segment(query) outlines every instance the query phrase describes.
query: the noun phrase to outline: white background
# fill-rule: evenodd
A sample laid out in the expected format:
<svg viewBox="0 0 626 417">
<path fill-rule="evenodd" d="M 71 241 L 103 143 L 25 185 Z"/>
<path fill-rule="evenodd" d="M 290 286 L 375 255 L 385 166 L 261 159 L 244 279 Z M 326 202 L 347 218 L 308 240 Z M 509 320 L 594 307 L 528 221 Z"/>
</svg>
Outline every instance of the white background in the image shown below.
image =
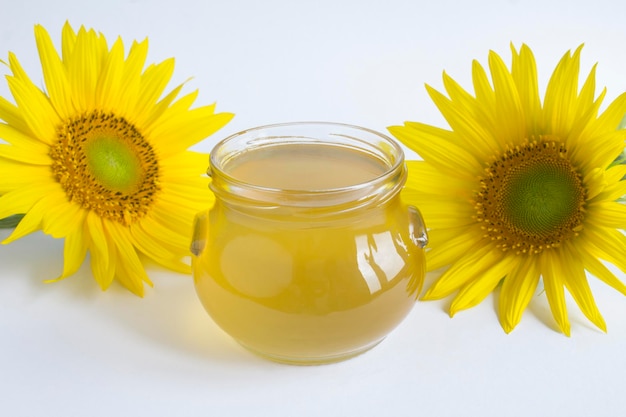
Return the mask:
<svg viewBox="0 0 626 417">
<path fill-rule="evenodd" d="M 570 301 L 571 339 L 555 331 L 544 294 L 537 294 L 516 330 L 507 336 L 497 322 L 495 297 L 450 319 L 445 311 L 449 301 L 417 303 L 411 315 L 377 348 L 348 362 L 318 367 L 296 367 L 270 363 L 245 352 L 214 325 L 197 301 L 191 277 L 150 268 L 155 287 L 141 300 L 116 285 L 104 294 L 98 289 L 86 264 L 76 275 L 58 284 L 46 285 L 41 282 L 61 273 L 63 242 L 37 233 L 0 248 L 0 416 L 259 416 L 386 416 L 390 415 L 477 416 L 624 416 L 626 411 L 626 298 L 592 279 L 592 288 L 610 329 L 606 335 L 591 326 Z M 583 43 L 583 74 L 598 61 L 597 84 L 608 89 L 606 104 L 626 89 L 626 3 L 621 1 L 574 1 L 476 0 L 464 2 L 404 0 L 228 1 L 167 1 L 3 0 L 0 9 L 0 58 L 14 51 L 34 81 L 43 84 L 33 34 L 34 23 L 44 24 L 59 47 L 61 28 L 66 19 L 76 28 L 82 24 L 103 32 L 111 42 L 120 34 L 129 46 L 132 39 L 150 38 L 149 62 L 157 62 L 174 55 L 177 65 L 172 86 L 193 76 L 185 91 L 200 89 L 198 104 L 217 102 L 218 110 L 237 113 L 233 122 L 197 148 L 208 152 L 217 140 L 245 128 L 276 122 L 318 120 L 352 123 L 381 131 L 410 119 L 446 127 L 426 93 L 424 82 L 440 89 L 443 69 L 470 90 L 471 60 L 477 59 L 484 64 L 491 48 L 510 62 L 510 45 L 530 44 L 536 54 L 542 90 L 562 53 Z M 0 81 L 0 95 L 9 96 L 5 81 Z M 0 240 L 9 234 L 0 230 Z"/>
</svg>

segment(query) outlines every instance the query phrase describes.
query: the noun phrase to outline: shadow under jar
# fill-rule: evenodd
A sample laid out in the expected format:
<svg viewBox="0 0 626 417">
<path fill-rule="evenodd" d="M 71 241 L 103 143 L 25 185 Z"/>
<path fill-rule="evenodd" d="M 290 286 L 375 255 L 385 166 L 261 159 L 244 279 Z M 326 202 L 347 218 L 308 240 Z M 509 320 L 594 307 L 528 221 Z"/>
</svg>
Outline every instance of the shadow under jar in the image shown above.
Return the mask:
<svg viewBox="0 0 626 417">
<path fill-rule="evenodd" d="M 400 192 L 406 180 L 407 173 L 402 149 L 385 135 L 359 127 L 332 123 L 301 122 L 266 126 L 240 132 L 218 143 L 211 153 L 208 173 L 212 178 L 211 187 L 216 199 L 213 207 L 197 215 L 191 249 L 194 280 L 198 296 L 211 317 L 227 333 L 248 349 L 266 358 L 291 364 L 322 364 L 347 359 L 373 347 L 404 319 L 414 305 L 425 275 L 424 247 L 427 242 L 426 229 L 418 209 L 403 204 Z"/>
</svg>

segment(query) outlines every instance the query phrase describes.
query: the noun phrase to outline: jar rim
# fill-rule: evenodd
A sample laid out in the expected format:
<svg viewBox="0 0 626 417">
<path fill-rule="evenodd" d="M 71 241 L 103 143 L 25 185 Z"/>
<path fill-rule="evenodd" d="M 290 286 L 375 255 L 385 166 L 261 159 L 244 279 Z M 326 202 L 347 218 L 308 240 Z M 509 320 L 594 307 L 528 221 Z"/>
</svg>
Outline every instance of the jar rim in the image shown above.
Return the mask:
<svg viewBox="0 0 626 417">
<path fill-rule="evenodd" d="M 217 194 L 230 194 L 270 202 L 280 198 L 283 203 L 294 203 L 300 207 L 302 202 L 313 200 L 315 206 L 325 206 L 365 197 L 363 193 L 371 193 L 373 189 L 387 189 L 384 184 L 395 183 L 402 187 L 406 179 L 406 170 L 404 162 L 404 152 L 398 143 L 385 134 L 371 129 L 350 124 L 318 121 L 299 121 L 264 125 L 243 130 L 229 136 L 217 143 L 210 153 L 210 165 L 206 173 L 212 177 L 211 189 Z M 349 148 L 371 154 L 381 160 L 385 165 L 385 171 L 363 182 L 333 187 L 316 189 L 296 188 L 280 188 L 262 185 L 242 180 L 230 174 L 225 167 L 229 162 L 254 147 L 271 146 L 290 143 L 295 144 L 342 144 Z"/>
</svg>

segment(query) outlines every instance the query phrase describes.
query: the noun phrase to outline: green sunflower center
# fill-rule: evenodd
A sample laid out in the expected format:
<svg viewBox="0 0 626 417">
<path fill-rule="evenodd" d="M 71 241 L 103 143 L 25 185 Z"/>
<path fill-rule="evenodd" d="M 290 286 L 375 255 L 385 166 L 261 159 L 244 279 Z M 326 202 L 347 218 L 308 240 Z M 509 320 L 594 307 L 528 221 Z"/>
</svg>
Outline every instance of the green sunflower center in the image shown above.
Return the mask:
<svg viewBox="0 0 626 417">
<path fill-rule="evenodd" d="M 486 174 L 481 180 L 481 189 L 476 196 L 475 203 L 477 218 L 485 231 L 485 236 L 495 241 L 502 250 L 514 250 L 518 253 L 538 253 L 546 249 L 559 246 L 562 242 L 575 236 L 582 230 L 586 192 L 581 176 L 573 166 L 567 156 L 567 150 L 562 143 L 541 138 L 509 149 L 502 155 L 498 156 L 486 169 Z"/>
<path fill-rule="evenodd" d="M 95 137 L 88 141 L 84 149 L 88 168 L 93 175 L 102 185 L 108 189 L 123 192 L 127 192 L 136 189 L 143 178 L 143 171 L 141 162 L 131 146 L 115 137 L 102 136 L 100 137 Z"/>
<path fill-rule="evenodd" d="M 144 216 L 148 212 L 158 190 L 159 168 L 155 152 L 138 130 L 125 119 L 110 113 L 95 111 L 68 120 L 58 129 L 56 141 L 51 148 L 50 155 L 53 161 L 52 166 L 53 175 L 67 194 L 68 199 L 97 214 L 101 217 L 117 221 L 125 225 L 130 225 Z"/>
</svg>

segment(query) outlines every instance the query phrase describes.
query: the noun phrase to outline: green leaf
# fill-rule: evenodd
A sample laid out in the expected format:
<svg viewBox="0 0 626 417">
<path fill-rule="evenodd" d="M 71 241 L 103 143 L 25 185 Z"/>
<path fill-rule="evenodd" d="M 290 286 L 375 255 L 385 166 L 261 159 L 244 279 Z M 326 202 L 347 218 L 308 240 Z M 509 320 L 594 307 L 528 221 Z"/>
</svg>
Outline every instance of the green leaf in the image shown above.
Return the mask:
<svg viewBox="0 0 626 417">
<path fill-rule="evenodd" d="M 2 219 L 0 219 L 0 229 L 5 228 L 13 228 L 17 226 L 17 225 L 24 216 L 23 214 L 18 214 Z"/>
</svg>

